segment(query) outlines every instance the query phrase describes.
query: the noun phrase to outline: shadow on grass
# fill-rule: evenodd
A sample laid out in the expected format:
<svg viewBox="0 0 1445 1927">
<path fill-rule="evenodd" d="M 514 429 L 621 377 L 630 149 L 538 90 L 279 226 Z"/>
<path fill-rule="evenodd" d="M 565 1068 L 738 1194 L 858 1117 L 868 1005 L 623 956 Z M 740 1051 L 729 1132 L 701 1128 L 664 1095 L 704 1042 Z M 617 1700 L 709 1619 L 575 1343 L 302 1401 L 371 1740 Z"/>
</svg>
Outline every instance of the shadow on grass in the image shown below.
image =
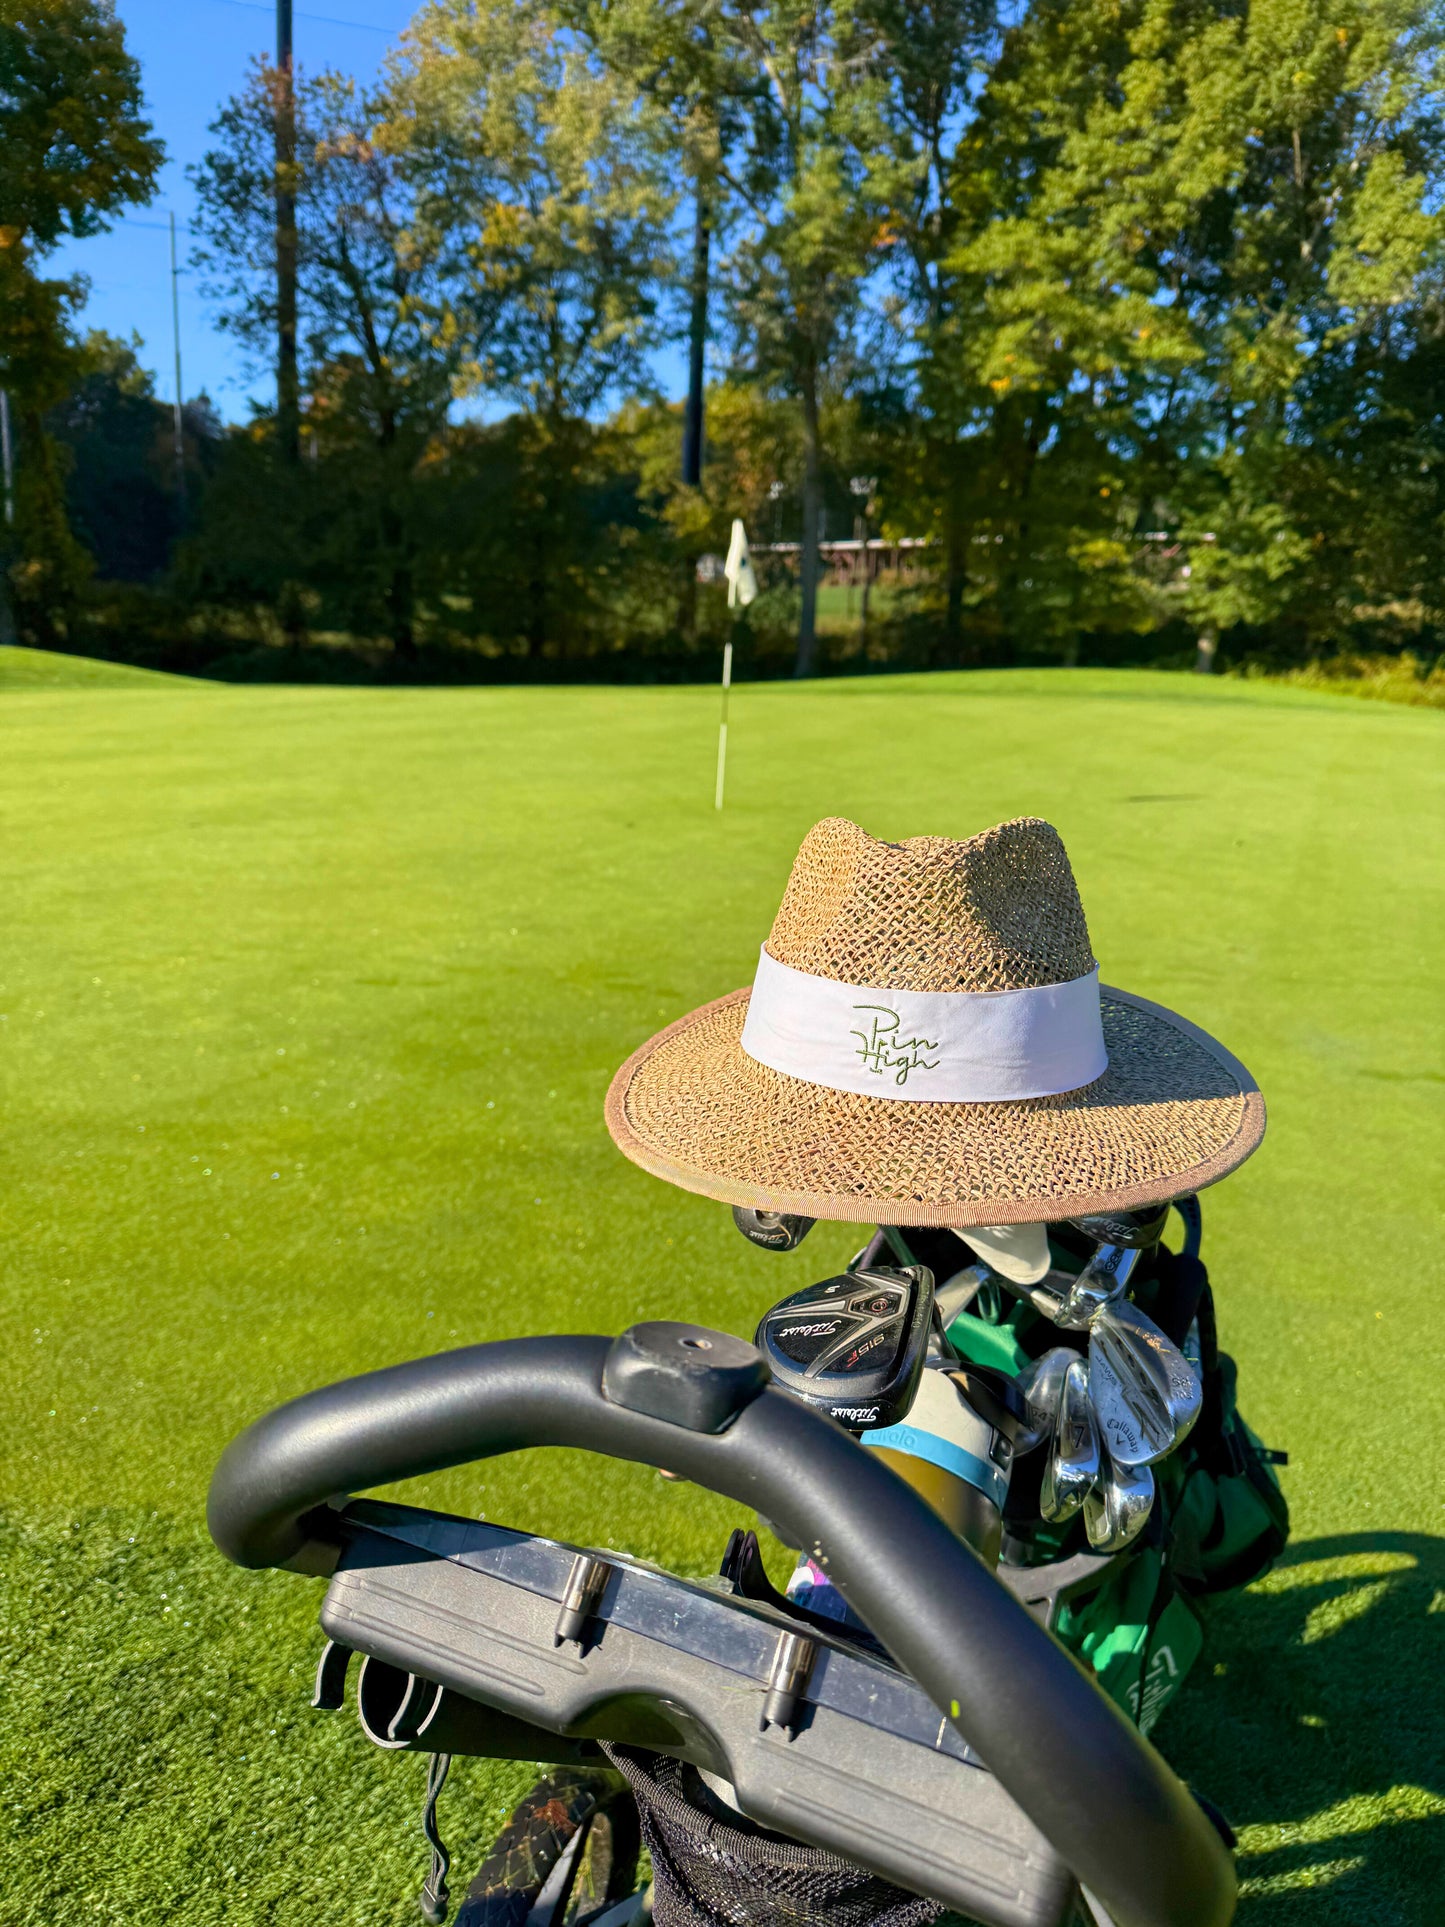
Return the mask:
<svg viewBox="0 0 1445 1927">
<path fill-rule="evenodd" d="M 1445 1918 L 1445 1739 L 1440 1690 L 1445 1608 L 1445 1539 L 1384 1531 L 1295 1543 L 1267 1580 L 1211 1612 L 1203 1667 L 1158 1735 L 1165 1753 L 1181 1772 L 1222 1807 L 1240 1834 L 1241 1923 L 1259 1927 L 1422 1927 Z"/>
</svg>

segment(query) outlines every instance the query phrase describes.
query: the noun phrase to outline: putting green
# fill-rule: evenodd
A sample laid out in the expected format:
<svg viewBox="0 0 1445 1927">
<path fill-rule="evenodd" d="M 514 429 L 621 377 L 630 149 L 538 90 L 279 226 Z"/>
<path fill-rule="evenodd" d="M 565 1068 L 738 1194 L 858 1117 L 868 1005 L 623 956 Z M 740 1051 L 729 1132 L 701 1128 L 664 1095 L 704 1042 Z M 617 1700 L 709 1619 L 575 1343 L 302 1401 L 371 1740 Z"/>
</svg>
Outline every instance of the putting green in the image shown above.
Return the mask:
<svg viewBox="0 0 1445 1927">
<path fill-rule="evenodd" d="M 1204 1662 L 1157 1736 L 1164 1749 L 1241 1827 L 1244 1922 L 1426 1927 L 1445 1888 L 1445 1773 L 1437 1699 L 1445 1599 L 1440 1372 L 1442 718 L 1270 686 L 1090 670 L 904 678 L 736 690 L 726 812 L 711 809 L 717 696 L 709 690 L 239 690 L 147 678 L 145 699 L 116 688 L 17 688 L 8 657 L 0 720 L 3 801 L 6 1341 L 0 1362 L 6 1595 L 0 1921 L 384 1924 L 415 1919 L 422 1762 L 372 1753 L 350 1719 L 308 1712 L 317 1583 L 227 1568 L 203 1536 L 204 1486 L 224 1441 L 279 1399 L 339 1376 L 464 1341 L 681 1316 L 747 1333 L 764 1305 L 847 1255 L 848 1232 L 825 1227 L 791 1260 L 747 1247 L 722 1207 L 671 1191 L 623 1161 L 601 1127 L 602 1094 L 617 1062 L 660 1023 L 749 978 L 797 842 L 819 815 L 850 813 L 877 835 L 965 834 L 1022 811 L 1050 817 L 1070 846 L 1106 979 L 1171 1004 L 1219 1035 L 1261 1079 L 1273 1121 L 1259 1156 L 1205 1201 L 1208 1253 L 1250 1420 L 1289 1454 L 1295 1544 L 1271 1579 L 1215 1613 Z M 736 1514 L 723 1502 L 604 1460 L 532 1454 L 428 1481 L 431 1501 L 708 1571 Z M 443 1810 L 462 1870 L 477 1857 L 528 1769 L 461 1762 Z"/>
</svg>

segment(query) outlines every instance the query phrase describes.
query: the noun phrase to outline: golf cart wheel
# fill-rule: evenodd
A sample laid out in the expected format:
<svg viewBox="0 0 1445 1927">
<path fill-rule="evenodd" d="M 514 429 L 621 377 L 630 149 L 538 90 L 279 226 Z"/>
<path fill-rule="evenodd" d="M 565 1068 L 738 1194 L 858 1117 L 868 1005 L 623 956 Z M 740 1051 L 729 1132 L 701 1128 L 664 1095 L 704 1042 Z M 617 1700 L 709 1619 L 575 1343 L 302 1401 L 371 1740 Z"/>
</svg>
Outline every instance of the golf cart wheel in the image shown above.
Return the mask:
<svg viewBox="0 0 1445 1927">
<path fill-rule="evenodd" d="M 607 1771 L 557 1769 L 543 1778 L 517 1806 L 472 1882 L 456 1917 L 456 1927 L 524 1927 L 555 1871 L 559 1878 L 546 1898 L 547 1927 L 584 1927 L 634 1892 L 640 1840 L 636 1807 L 620 1775 Z"/>
</svg>

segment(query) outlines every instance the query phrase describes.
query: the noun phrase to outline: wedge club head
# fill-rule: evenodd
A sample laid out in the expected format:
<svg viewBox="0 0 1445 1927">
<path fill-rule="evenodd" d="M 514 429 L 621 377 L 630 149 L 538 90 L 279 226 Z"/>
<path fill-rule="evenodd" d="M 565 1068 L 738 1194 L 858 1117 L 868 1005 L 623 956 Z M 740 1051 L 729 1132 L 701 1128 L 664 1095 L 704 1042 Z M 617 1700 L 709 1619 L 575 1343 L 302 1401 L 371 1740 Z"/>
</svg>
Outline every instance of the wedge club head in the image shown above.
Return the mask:
<svg viewBox="0 0 1445 1927">
<path fill-rule="evenodd" d="M 1069 1364 L 1063 1376 L 1054 1435 L 1042 1481 L 1040 1508 L 1043 1517 L 1051 1523 L 1062 1523 L 1078 1511 L 1101 1469 L 1099 1440 L 1088 1392 L 1088 1374 L 1083 1361 L 1076 1358 Z"/>
<path fill-rule="evenodd" d="M 1131 1302 L 1119 1301 L 1105 1308 L 1091 1328 L 1091 1351 L 1096 1337 L 1102 1339 L 1112 1362 L 1121 1372 L 1147 1377 L 1167 1411 L 1175 1445 L 1187 1437 L 1199 1416 L 1203 1397 L 1201 1379 L 1189 1361 L 1151 1319 Z"/>
<path fill-rule="evenodd" d="M 1099 1432 L 1109 1454 L 1119 1464 L 1138 1466 L 1157 1462 L 1173 1450 L 1178 1438 L 1168 1405 L 1152 1373 L 1126 1346 L 1115 1342 L 1112 1329 L 1101 1319 L 1090 1332 L 1088 1367 L 1089 1395 Z"/>
<path fill-rule="evenodd" d="M 1019 1378 L 1018 1383 L 1027 1405 L 1027 1424 L 1015 1442 L 1016 1453 L 1021 1454 L 1034 1449 L 1053 1432 L 1063 1385 L 1063 1379 L 1069 1365 L 1079 1359 L 1079 1354 L 1068 1346 L 1055 1346 L 1034 1361 Z"/>
<path fill-rule="evenodd" d="M 1097 1552 L 1121 1551 L 1138 1536 L 1147 1521 L 1155 1496 L 1155 1477 L 1148 1466 L 1133 1466 L 1114 1461 L 1106 1450 L 1103 1455 L 1101 1475 L 1084 1500 L 1085 1529 L 1090 1544 Z"/>
</svg>

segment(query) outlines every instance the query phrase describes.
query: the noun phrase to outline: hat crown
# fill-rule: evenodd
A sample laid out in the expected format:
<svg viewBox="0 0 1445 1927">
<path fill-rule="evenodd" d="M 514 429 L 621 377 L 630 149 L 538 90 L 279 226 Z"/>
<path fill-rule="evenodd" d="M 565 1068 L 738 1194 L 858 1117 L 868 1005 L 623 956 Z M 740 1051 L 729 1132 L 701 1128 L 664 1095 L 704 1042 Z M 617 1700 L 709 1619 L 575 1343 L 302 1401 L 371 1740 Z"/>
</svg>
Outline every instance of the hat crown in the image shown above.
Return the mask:
<svg viewBox="0 0 1445 1927">
<path fill-rule="evenodd" d="M 1086 921 L 1069 860 L 1057 830 L 1041 819 L 1022 816 L 962 841 L 925 835 L 894 844 L 881 842 L 844 817 L 824 819 L 809 832 L 799 851 L 766 946 L 779 963 L 834 981 L 922 992 L 1010 990 L 1070 982 L 1096 968 Z"/>
</svg>

